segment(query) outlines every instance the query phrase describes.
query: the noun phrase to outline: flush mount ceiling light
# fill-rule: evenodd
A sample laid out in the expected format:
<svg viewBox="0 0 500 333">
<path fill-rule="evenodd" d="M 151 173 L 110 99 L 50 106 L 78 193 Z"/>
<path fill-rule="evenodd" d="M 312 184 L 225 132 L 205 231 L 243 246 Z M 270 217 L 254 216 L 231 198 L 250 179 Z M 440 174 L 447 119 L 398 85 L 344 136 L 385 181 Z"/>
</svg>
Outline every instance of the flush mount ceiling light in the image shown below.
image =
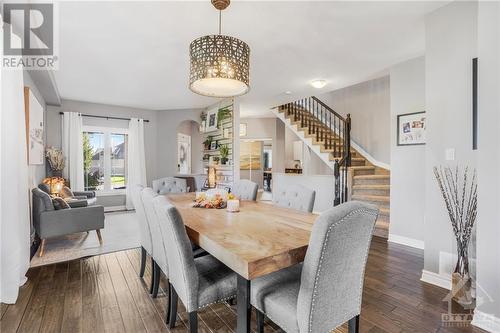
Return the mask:
<svg viewBox="0 0 500 333">
<path fill-rule="evenodd" d="M 326 80 L 318 79 L 319 80 L 314 80 L 309 84 L 315 88 L 320 89 L 324 87 L 327 83 Z"/>
<path fill-rule="evenodd" d="M 250 90 L 249 81 L 249 68 L 250 48 L 245 42 L 233 37 L 221 34 L 221 12 L 230 5 L 230 0 L 210 0 L 219 13 L 219 33 L 216 35 L 208 35 L 195 39 L 190 45 L 190 76 L 189 87 L 191 91 L 204 96 L 217 97 L 232 97 L 245 94 Z"/>
</svg>

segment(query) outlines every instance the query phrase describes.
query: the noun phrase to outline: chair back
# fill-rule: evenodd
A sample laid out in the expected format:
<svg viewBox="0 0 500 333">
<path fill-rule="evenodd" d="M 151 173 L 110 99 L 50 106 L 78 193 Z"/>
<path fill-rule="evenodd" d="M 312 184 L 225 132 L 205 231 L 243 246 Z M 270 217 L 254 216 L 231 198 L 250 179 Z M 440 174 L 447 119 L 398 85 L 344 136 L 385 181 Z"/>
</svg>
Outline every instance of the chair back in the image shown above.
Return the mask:
<svg viewBox="0 0 500 333">
<path fill-rule="evenodd" d="M 152 253 L 152 244 L 151 233 L 149 223 L 146 216 L 141 194 L 144 187 L 138 184 L 139 185 L 133 185 L 131 193 L 132 197 L 132 201 L 135 209 L 135 213 L 139 224 L 141 244 L 144 249 L 151 255 Z"/>
<path fill-rule="evenodd" d="M 378 209 L 374 206 L 355 201 L 351 201 L 330 209 L 321 214 L 313 225 L 309 246 L 304 260 L 297 306 L 297 318 L 300 332 L 328 332 L 352 318 L 360 314 L 364 275 L 365 268 L 375 222 L 378 214 Z"/>
<path fill-rule="evenodd" d="M 164 240 L 165 248 L 168 259 L 169 269 L 169 281 L 172 285 L 185 306 L 188 312 L 193 311 L 198 309 L 198 290 L 199 282 L 191 245 L 181 216 L 176 208 L 163 196 L 157 196 L 154 200 L 154 207 L 160 223 L 161 234 Z"/>
<path fill-rule="evenodd" d="M 32 188 L 32 195 L 33 199 L 32 208 L 33 223 L 36 231 L 39 232 L 40 218 L 40 214 L 45 211 L 55 210 L 50 195 L 38 188 Z"/>
<path fill-rule="evenodd" d="M 206 191 L 206 195 L 210 197 L 212 196 L 219 195 L 225 198 L 226 196 L 227 198 L 228 191 L 224 188 L 211 188 L 213 189 L 209 189 Z"/>
<path fill-rule="evenodd" d="M 273 194 L 273 200 L 276 205 L 281 206 L 286 208 L 290 208 L 302 211 L 308 212 L 312 212 L 314 205 L 316 192 L 315 191 L 301 185 L 290 185 L 283 191 L 275 191 Z"/>
<path fill-rule="evenodd" d="M 187 192 L 187 183 L 186 179 L 177 178 L 173 177 L 167 177 L 153 180 L 152 186 L 154 193 L 161 195 L 161 194 L 176 193 L 183 193 Z"/>
<path fill-rule="evenodd" d="M 165 246 L 163 238 L 161 234 L 160 222 L 154 208 L 153 200 L 157 196 L 151 188 L 147 187 L 142 190 L 141 196 L 144 207 L 145 213 L 148 221 L 151 233 L 152 245 L 152 255 L 154 260 L 160 267 L 164 274 L 168 277 L 169 273 L 167 256 L 165 250 Z"/>
<path fill-rule="evenodd" d="M 245 179 L 241 179 L 235 181 L 231 189 L 231 192 L 242 200 L 249 200 L 256 201 L 257 197 L 258 188 L 258 184 L 249 180 Z"/>
</svg>

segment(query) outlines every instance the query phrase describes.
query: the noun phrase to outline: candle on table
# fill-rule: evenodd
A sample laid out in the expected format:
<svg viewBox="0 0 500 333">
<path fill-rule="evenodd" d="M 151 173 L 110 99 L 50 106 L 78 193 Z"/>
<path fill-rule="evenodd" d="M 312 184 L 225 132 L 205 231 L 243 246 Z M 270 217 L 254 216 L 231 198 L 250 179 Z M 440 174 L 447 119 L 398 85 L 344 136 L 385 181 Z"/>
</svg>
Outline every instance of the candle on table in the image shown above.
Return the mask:
<svg viewBox="0 0 500 333">
<path fill-rule="evenodd" d="M 238 212 L 239 210 L 239 200 L 235 199 L 232 199 L 227 201 L 227 211 L 230 212 Z"/>
</svg>

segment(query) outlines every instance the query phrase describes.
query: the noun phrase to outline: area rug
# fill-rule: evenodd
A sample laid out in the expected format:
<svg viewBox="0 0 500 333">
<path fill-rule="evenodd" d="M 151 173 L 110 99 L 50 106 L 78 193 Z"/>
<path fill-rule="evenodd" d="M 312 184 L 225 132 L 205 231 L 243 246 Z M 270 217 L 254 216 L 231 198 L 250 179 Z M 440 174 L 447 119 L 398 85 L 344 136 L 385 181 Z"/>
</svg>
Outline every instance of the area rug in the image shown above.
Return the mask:
<svg viewBox="0 0 500 333">
<path fill-rule="evenodd" d="M 139 232 L 139 228 L 135 212 L 114 212 L 105 214 L 105 227 L 101 231 L 103 241 L 103 245 L 100 245 L 95 231 L 74 234 L 66 236 L 50 238 L 46 242 L 45 252 L 43 256 L 39 258 L 39 251 L 34 255 L 31 261 L 31 267 L 35 267 L 97 255 L 135 248 L 140 246 Z"/>
</svg>

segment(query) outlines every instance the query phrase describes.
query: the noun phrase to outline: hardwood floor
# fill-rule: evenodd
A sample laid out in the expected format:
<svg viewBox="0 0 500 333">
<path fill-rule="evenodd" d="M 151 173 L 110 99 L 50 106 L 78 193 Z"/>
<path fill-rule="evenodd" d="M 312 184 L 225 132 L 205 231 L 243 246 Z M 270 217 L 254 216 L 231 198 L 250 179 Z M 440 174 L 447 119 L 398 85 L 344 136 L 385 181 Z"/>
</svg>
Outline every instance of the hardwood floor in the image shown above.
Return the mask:
<svg viewBox="0 0 500 333">
<path fill-rule="evenodd" d="M 147 267 L 144 280 L 138 277 L 140 250 L 129 250 L 52 265 L 33 268 L 28 271 L 28 282 L 21 288 L 18 302 L 14 305 L 1 304 L 1 333 L 17 332 L 138 332 L 186 332 L 186 313 L 180 302 L 178 326 L 170 331 L 164 323 L 167 298 L 163 293 L 156 299 L 151 299 L 147 292 L 150 279 L 150 266 Z M 448 311 L 448 303 L 442 301 L 447 294 L 446 290 L 419 281 L 423 264 L 423 251 L 388 243 L 383 239 L 375 237 L 370 250 L 366 272 L 361 319 L 360 332 L 485 332 L 472 326 L 462 327 L 444 327 L 440 316 Z M 236 325 L 236 308 L 225 303 L 211 306 L 199 311 L 199 332 L 217 333 L 222 332 L 233 332 Z M 266 322 L 265 332 L 280 332 L 279 328 L 270 322 Z M 346 327 L 340 327 L 337 332 L 347 332 Z M 255 329 L 255 319 L 251 327 Z"/>
</svg>

